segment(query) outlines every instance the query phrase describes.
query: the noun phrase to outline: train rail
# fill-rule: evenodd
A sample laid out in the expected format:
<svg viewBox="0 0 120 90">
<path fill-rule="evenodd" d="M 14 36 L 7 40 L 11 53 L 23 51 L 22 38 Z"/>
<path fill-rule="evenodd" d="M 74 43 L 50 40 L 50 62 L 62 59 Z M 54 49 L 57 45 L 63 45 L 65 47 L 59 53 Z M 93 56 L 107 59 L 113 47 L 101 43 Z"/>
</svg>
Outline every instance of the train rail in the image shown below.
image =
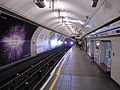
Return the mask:
<svg viewBox="0 0 120 90">
<path fill-rule="evenodd" d="M 45 52 L 36 56 L 20 62 L 18 62 L 10 66 L 8 66 L 9 68 L 6 67 L 2 69 L 0 69 L 0 76 L 6 75 L 5 74 L 5 73 L 10 75 L 11 76 L 7 78 L 7 77 L 0 81 L 1 84 L 0 89 L 1 90 L 36 90 L 40 89 L 40 88 L 48 77 L 49 77 L 50 73 L 53 69 L 55 66 L 60 60 L 70 47 L 66 47 L 62 46 L 60 47 L 59 47 L 55 49 Z M 17 69 L 18 68 L 23 68 L 21 69 Z M 15 69 L 17 70 L 15 71 L 14 71 Z M 27 66 L 24 66 L 25 65 Z M 12 73 L 9 73 L 10 72 Z"/>
</svg>

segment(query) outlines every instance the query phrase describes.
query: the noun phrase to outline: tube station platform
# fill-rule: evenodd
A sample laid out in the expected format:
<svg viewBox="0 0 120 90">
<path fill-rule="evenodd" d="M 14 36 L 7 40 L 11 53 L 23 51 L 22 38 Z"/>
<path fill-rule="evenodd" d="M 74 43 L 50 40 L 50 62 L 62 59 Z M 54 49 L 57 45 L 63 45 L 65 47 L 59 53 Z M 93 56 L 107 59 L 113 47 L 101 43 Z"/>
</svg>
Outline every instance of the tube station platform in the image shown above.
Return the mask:
<svg viewBox="0 0 120 90">
<path fill-rule="evenodd" d="M 52 72 L 50 77 L 47 81 L 43 86 L 41 89 L 42 90 L 120 90 L 120 87 L 113 81 L 104 74 L 99 68 L 90 58 L 84 50 L 80 50 L 77 46 L 73 46 L 66 54 L 61 60 L 54 70 Z"/>
</svg>

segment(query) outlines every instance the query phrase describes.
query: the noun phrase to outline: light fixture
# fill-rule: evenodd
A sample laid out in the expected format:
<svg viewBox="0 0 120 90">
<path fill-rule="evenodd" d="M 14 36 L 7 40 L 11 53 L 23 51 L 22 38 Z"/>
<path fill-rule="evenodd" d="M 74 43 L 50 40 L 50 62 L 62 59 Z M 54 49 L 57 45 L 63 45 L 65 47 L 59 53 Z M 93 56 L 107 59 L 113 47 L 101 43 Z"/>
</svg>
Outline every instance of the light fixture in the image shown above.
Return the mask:
<svg viewBox="0 0 120 90">
<path fill-rule="evenodd" d="M 88 28 L 92 28 L 92 26 L 93 25 L 89 24 L 84 27 Z"/>
<path fill-rule="evenodd" d="M 45 7 L 49 7 L 49 2 L 46 0 L 44 0 L 45 6 Z"/>
<path fill-rule="evenodd" d="M 53 13 L 54 11 L 55 7 L 54 4 L 55 6 L 55 1 L 53 0 L 49 0 L 49 8 L 52 8 Z"/>
<path fill-rule="evenodd" d="M 62 10 L 60 9 L 55 9 L 53 13 L 54 13 L 57 18 L 58 16 L 58 20 L 61 15 Z"/>
<path fill-rule="evenodd" d="M 40 8 L 44 8 L 45 6 L 44 0 L 33 0 L 34 3 Z"/>
<path fill-rule="evenodd" d="M 66 20 L 65 18 L 65 21 L 71 23 L 69 22 L 74 23 L 80 23 L 81 25 L 85 25 L 83 24 L 85 23 L 79 20 L 68 19 L 68 16 Z"/>
<path fill-rule="evenodd" d="M 63 25 L 64 19 L 66 17 L 63 16 L 59 16 L 58 18 Z"/>
<path fill-rule="evenodd" d="M 62 16 L 61 15 L 62 10 L 60 9 L 59 9 L 54 10 L 58 13 L 58 17 Z"/>
</svg>

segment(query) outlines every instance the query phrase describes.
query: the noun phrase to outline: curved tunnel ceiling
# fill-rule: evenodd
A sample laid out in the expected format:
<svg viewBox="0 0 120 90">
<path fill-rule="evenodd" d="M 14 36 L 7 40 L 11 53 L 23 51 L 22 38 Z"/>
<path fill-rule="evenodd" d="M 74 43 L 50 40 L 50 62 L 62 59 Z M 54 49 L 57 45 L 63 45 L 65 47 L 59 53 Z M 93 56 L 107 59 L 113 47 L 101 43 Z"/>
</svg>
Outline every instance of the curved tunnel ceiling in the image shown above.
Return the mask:
<svg viewBox="0 0 120 90">
<path fill-rule="evenodd" d="M 74 35 L 76 34 L 76 30 L 77 32 L 81 32 L 81 29 L 84 34 L 85 34 L 93 30 L 93 29 L 84 28 L 91 22 L 91 23 L 95 23 L 91 21 L 90 22 L 100 8 L 103 3 L 104 2 L 109 0 L 98 0 L 98 2 L 97 7 L 93 8 L 91 5 L 91 4 L 93 0 L 54 0 L 55 2 L 54 7 L 55 11 L 56 9 L 58 10 L 59 8 L 61 15 L 62 18 L 63 16 L 63 22 L 65 18 L 66 19 L 69 19 L 69 23 L 67 24 L 65 23 L 68 21 L 61 23 L 60 18 L 57 18 L 59 17 L 55 15 L 56 13 L 57 12 L 52 12 L 52 10 L 53 9 L 49 8 L 49 4 L 50 0 L 43 0 L 47 2 L 47 3 L 45 8 L 39 8 L 34 2 L 33 4 L 33 0 L 0 0 L 0 6 L 14 12 L 15 13 L 20 15 L 28 19 L 46 27 L 54 30 L 55 31 L 62 33 L 69 36 Z M 66 28 L 68 24 L 72 26 L 74 31 L 71 33 L 68 28 Z M 84 23 L 83 25 L 80 23 L 79 22 L 79 21 Z M 74 20 L 74 22 L 70 22 L 70 20 Z M 76 29 L 76 28 L 80 28 L 77 31 Z M 111 0 L 113 1 L 115 0 Z M 116 0 L 118 1 L 120 0 Z M 99 24 L 98 22 L 97 24 Z M 95 27 L 94 28 L 95 30 Z"/>
</svg>

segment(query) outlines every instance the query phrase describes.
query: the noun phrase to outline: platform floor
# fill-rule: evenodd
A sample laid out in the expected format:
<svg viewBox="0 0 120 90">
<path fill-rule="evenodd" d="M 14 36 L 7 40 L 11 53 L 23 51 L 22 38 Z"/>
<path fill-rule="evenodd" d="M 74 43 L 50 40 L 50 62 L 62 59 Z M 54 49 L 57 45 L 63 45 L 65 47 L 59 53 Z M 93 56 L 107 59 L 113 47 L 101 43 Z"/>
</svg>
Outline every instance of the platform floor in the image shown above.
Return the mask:
<svg viewBox="0 0 120 90">
<path fill-rule="evenodd" d="M 98 68 L 94 62 L 92 62 L 88 55 L 84 51 L 79 49 L 78 47 L 74 46 L 70 51 L 69 49 L 69 53 L 67 57 L 66 58 L 65 63 L 64 61 L 63 65 L 59 66 L 59 67 L 47 85 L 44 89 L 45 90 L 120 90 L 120 89 L 114 82 L 104 75 L 102 71 Z"/>
</svg>

